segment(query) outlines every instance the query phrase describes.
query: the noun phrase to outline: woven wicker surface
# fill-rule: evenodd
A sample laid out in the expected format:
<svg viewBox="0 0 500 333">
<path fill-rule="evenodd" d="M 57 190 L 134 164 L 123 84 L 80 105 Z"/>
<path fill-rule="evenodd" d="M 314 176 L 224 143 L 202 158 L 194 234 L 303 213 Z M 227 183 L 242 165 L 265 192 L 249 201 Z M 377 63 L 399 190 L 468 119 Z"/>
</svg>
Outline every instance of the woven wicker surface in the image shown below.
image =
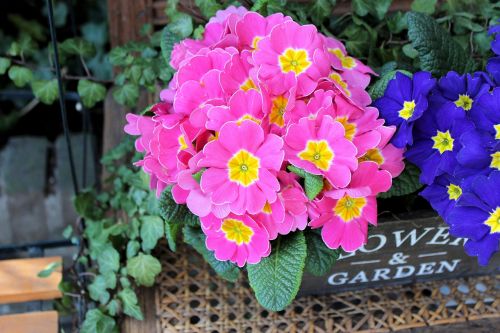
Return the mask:
<svg viewBox="0 0 500 333">
<path fill-rule="evenodd" d="M 403 286 L 394 286 L 313 297 L 299 297 L 285 310 L 278 313 L 270 312 L 258 305 L 244 275 L 237 283 L 232 285 L 214 275 L 198 255 L 183 247 L 174 254 L 164 250 L 162 254 L 163 271 L 160 276 L 157 291 L 157 314 L 162 332 L 211 332 L 216 333 L 245 332 L 388 332 L 426 326 L 449 324 L 482 319 L 500 317 L 500 276 L 487 276 L 472 278 L 429 282 Z"/>
</svg>

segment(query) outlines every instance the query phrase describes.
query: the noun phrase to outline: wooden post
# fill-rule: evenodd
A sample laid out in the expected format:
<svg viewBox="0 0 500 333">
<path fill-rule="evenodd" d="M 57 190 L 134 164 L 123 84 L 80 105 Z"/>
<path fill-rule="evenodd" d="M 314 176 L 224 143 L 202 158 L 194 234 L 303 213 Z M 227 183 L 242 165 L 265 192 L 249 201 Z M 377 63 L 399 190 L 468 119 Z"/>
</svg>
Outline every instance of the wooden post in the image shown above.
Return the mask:
<svg viewBox="0 0 500 333">
<path fill-rule="evenodd" d="M 152 7 L 153 0 L 108 0 L 108 12 L 109 30 L 111 46 L 114 47 L 121 45 L 129 41 L 140 39 L 139 31 L 143 25 L 152 21 L 153 5 Z M 109 92 L 106 98 L 104 108 L 103 145 L 103 154 L 117 145 L 124 137 L 123 127 L 126 123 L 125 119 L 125 115 L 133 110 L 116 103 Z M 159 332 L 159 323 L 156 317 L 156 303 L 154 300 L 156 294 L 154 288 L 141 288 L 137 290 L 139 303 L 144 313 L 144 321 L 138 321 L 127 317 L 122 324 L 122 332 L 143 332 L 154 333 Z M 148 96 L 147 92 L 142 92 L 136 108 L 140 110 L 148 105 Z M 103 173 L 102 178 L 105 179 L 106 175 Z"/>
</svg>

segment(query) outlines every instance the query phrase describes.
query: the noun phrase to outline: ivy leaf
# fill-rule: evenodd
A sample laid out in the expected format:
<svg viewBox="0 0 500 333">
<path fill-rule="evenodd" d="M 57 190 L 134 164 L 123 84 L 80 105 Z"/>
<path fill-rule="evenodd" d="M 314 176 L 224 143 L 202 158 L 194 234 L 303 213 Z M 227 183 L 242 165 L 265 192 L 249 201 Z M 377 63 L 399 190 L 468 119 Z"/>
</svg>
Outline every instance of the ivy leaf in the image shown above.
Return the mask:
<svg viewBox="0 0 500 333">
<path fill-rule="evenodd" d="M 413 11 L 431 15 L 435 12 L 437 0 L 414 0 L 411 5 L 411 10 Z"/>
<path fill-rule="evenodd" d="M 194 249 L 202 255 L 205 260 L 214 270 L 218 275 L 227 280 L 231 282 L 235 282 L 239 276 L 239 269 L 232 263 L 228 261 L 220 261 L 216 259 L 212 251 L 210 251 L 206 248 L 205 241 L 206 236 L 199 227 L 192 227 L 186 225 L 183 229 L 184 240 L 187 244 L 191 245 Z"/>
<path fill-rule="evenodd" d="M 91 220 L 98 220 L 101 216 L 102 212 L 101 207 L 97 206 L 97 202 L 95 197 L 95 193 L 93 191 L 85 190 L 79 193 L 73 200 L 73 205 L 77 213 L 84 218 Z"/>
<path fill-rule="evenodd" d="M 214 16 L 215 16 L 216 11 L 217 11 L 223 8 L 221 6 L 217 1 L 213 0 L 195 0 L 195 5 L 199 8 L 201 13 L 204 17 L 208 19 Z"/>
<path fill-rule="evenodd" d="M 307 255 L 305 263 L 305 270 L 311 274 L 317 276 L 322 276 L 330 272 L 332 268 L 339 256 L 340 252 L 341 251 L 328 248 L 323 241 L 321 235 L 316 231 L 306 232 L 305 235 L 307 247 Z"/>
<path fill-rule="evenodd" d="M 113 299 L 106 305 L 106 309 L 109 314 L 109 315 L 114 316 L 118 315 L 121 311 L 121 304 L 119 300 Z"/>
<path fill-rule="evenodd" d="M 113 96 L 116 101 L 121 104 L 129 107 L 133 107 L 136 105 L 139 95 L 139 89 L 138 85 L 128 83 L 118 87 L 113 91 Z"/>
<path fill-rule="evenodd" d="M 50 105 L 56 101 L 58 97 L 58 84 L 56 78 L 51 80 L 41 80 L 33 81 L 31 85 L 35 97 L 39 99 L 42 103 Z"/>
<path fill-rule="evenodd" d="M 118 333 L 118 328 L 116 325 L 115 320 L 111 317 L 103 313 L 99 308 L 89 310 L 86 314 L 85 319 L 80 330 L 80 333 Z"/>
<path fill-rule="evenodd" d="M 126 266 L 128 274 L 133 277 L 138 285 L 150 287 L 154 284 L 156 276 L 161 272 L 161 265 L 159 261 L 154 257 L 148 254 L 141 253 L 136 256 L 127 260 L 127 264 Z"/>
<path fill-rule="evenodd" d="M 103 274 L 110 272 L 117 272 L 120 267 L 120 256 L 118 252 L 112 245 L 108 244 L 104 248 L 97 257 L 97 261 L 99 266 L 99 271 Z"/>
<path fill-rule="evenodd" d="M 14 83 L 17 87 L 23 87 L 29 83 L 33 80 L 33 74 L 31 70 L 25 67 L 17 66 L 15 65 L 9 68 L 8 75 L 9 77 Z"/>
<path fill-rule="evenodd" d="M 41 271 L 36 275 L 40 278 L 46 278 L 48 277 L 55 271 L 60 267 L 62 266 L 62 263 L 60 261 L 56 261 L 49 264 Z"/>
<path fill-rule="evenodd" d="M 420 63 L 422 70 L 428 71 L 437 76 L 445 75 L 448 71 L 453 70 L 462 73 L 472 71 L 475 66 L 474 62 L 461 46 L 451 38 L 450 34 L 445 30 L 431 17 L 421 13 L 411 12 L 407 14 L 408 26 L 408 36 L 414 48 L 418 51 Z"/>
<path fill-rule="evenodd" d="M 7 58 L 1 57 L 0 58 L 0 75 L 2 75 L 6 73 L 8 68 L 9 68 L 11 64 L 11 60 Z"/>
<path fill-rule="evenodd" d="M 355 13 L 360 16 L 366 16 L 367 14 L 371 14 L 379 19 L 383 19 L 389 8 L 393 0 L 380 0 L 376 1 L 368 0 L 352 0 L 352 8 Z"/>
<path fill-rule="evenodd" d="M 159 239 L 163 237 L 164 231 L 164 222 L 160 217 L 156 216 L 144 216 L 140 218 L 142 223 L 140 231 L 140 235 L 142 240 L 142 247 L 143 251 L 147 252 L 153 249 L 156 245 Z"/>
<path fill-rule="evenodd" d="M 90 58 L 96 55 L 96 51 L 95 46 L 90 42 L 82 38 L 77 37 L 73 38 L 70 38 L 61 43 L 60 46 L 61 51 L 71 55 L 79 55 L 85 58 Z"/>
<path fill-rule="evenodd" d="M 125 66 L 130 65 L 133 61 L 134 59 L 124 47 L 115 47 L 110 51 L 109 56 L 109 60 L 112 65 L 117 66 Z"/>
<path fill-rule="evenodd" d="M 88 108 L 92 108 L 97 102 L 104 100 L 106 92 L 106 89 L 104 85 L 85 79 L 83 79 L 78 81 L 77 91 L 81 99 L 84 106 Z"/>
<path fill-rule="evenodd" d="M 131 258 L 135 256 L 138 252 L 140 248 L 140 244 L 139 242 L 134 240 L 130 240 L 127 244 L 126 252 L 126 256 L 127 258 Z"/>
<path fill-rule="evenodd" d="M 136 293 L 130 288 L 126 288 L 118 293 L 118 298 L 122 301 L 123 305 L 123 312 L 128 315 L 138 320 L 143 320 L 144 318 L 138 302 Z"/>
<path fill-rule="evenodd" d="M 388 192 L 382 193 L 377 196 L 380 198 L 388 198 L 396 196 L 401 196 L 413 193 L 420 189 L 423 185 L 420 183 L 419 178 L 420 173 L 417 167 L 407 162 L 404 171 L 397 178 L 393 179 L 393 183 L 391 188 Z"/>
<path fill-rule="evenodd" d="M 330 16 L 332 12 L 333 6 L 335 6 L 336 0 L 315 0 L 313 5 L 310 7 L 309 14 L 313 22 L 317 25 L 321 25 L 324 19 Z"/>
<path fill-rule="evenodd" d="M 279 237 L 273 246 L 273 250 L 269 256 L 262 259 L 259 263 L 254 265 L 248 264 L 247 268 L 249 281 L 259 303 L 267 309 L 274 311 L 280 311 L 290 304 L 295 297 L 299 289 L 301 283 L 307 252 L 306 242 L 303 233 L 296 232 L 283 237 Z"/>
<path fill-rule="evenodd" d="M 171 22 L 167 26 L 170 31 L 181 39 L 190 36 L 193 31 L 193 25 L 191 16 L 185 13 L 177 12 L 171 18 Z"/>
<path fill-rule="evenodd" d="M 98 275 L 91 284 L 88 285 L 88 289 L 89 293 L 91 299 L 98 302 L 103 305 L 107 303 L 110 299 L 110 295 L 108 291 L 107 292 L 107 287 L 105 278 L 101 275 Z"/>
</svg>

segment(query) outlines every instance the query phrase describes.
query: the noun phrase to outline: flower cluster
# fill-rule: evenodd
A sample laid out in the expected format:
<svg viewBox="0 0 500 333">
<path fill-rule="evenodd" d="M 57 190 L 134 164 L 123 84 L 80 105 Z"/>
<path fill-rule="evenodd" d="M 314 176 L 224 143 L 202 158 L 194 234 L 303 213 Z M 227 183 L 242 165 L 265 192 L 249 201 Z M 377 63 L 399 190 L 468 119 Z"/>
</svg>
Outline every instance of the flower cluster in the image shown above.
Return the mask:
<svg viewBox="0 0 500 333">
<path fill-rule="evenodd" d="M 200 217 L 202 230 L 206 235 L 206 245 L 219 260 L 230 260 L 240 266 L 257 263 L 271 252 L 271 239 L 308 227 L 322 229 L 322 237 L 328 247 L 353 251 L 367 242 L 368 225 L 377 223 L 376 195 L 389 189 L 393 180 L 403 169 L 403 151 L 388 143 L 397 128 L 385 126 L 376 108 L 368 106 L 371 100 L 365 89 L 369 83 L 372 70 L 356 59 L 348 55 L 343 44 L 334 38 L 324 36 L 311 25 L 300 25 L 279 13 L 266 17 L 241 8 L 231 7 L 216 14 L 206 26 L 202 40 L 187 39 L 174 46 L 170 63 L 176 72 L 168 88 L 161 92 L 162 102 L 152 107 L 153 117 L 128 114 L 125 132 L 138 137 L 135 148 L 145 156 L 138 164 L 151 176 L 151 185 L 159 194 L 169 186 L 174 199 L 178 204 L 186 204 L 192 213 Z M 313 198 L 306 196 L 303 179 L 288 170 L 291 165 L 303 174 L 321 176 L 324 181 L 320 193 Z"/>
<path fill-rule="evenodd" d="M 487 72 L 460 75 L 452 71 L 437 81 L 431 77 L 430 73 L 422 72 L 415 73 L 412 79 L 400 73 L 389 83 L 384 95 L 374 103 L 388 123 L 397 126 L 398 130 L 392 141 L 396 147 L 407 148 L 405 157 L 421 169 L 420 181 L 428 186 L 420 193 L 450 226 L 450 233 L 455 236 L 466 238 L 465 250 L 469 255 L 478 256 L 479 264 L 486 265 L 493 254 L 499 250 L 500 238 L 500 38 L 498 34 L 492 44 L 492 50 L 498 55 L 488 61 Z M 491 33 L 500 33 L 500 25 L 492 28 Z"/>
</svg>

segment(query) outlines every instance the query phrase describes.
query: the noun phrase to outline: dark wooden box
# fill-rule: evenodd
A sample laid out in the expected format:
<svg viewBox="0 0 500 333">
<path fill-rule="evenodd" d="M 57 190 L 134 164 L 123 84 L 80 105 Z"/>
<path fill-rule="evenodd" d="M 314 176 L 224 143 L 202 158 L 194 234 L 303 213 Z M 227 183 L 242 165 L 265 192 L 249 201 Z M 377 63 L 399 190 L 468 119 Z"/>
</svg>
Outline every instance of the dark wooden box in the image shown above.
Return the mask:
<svg viewBox="0 0 500 333">
<path fill-rule="evenodd" d="M 451 237 L 448 232 L 448 226 L 437 216 L 426 217 L 387 221 L 370 230 L 368 243 L 364 247 L 353 253 L 343 253 L 329 274 L 319 277 L 305 273 L 299 295 L 315 295 L 380 286 L 390 284 L 403 284 L 421 281 L 500 273 L 500 253 L 497 253 L 486 267 L 478 265 L 476 257 L 469 257 L 464 251 L 465 239 Z"/>
</svg>

